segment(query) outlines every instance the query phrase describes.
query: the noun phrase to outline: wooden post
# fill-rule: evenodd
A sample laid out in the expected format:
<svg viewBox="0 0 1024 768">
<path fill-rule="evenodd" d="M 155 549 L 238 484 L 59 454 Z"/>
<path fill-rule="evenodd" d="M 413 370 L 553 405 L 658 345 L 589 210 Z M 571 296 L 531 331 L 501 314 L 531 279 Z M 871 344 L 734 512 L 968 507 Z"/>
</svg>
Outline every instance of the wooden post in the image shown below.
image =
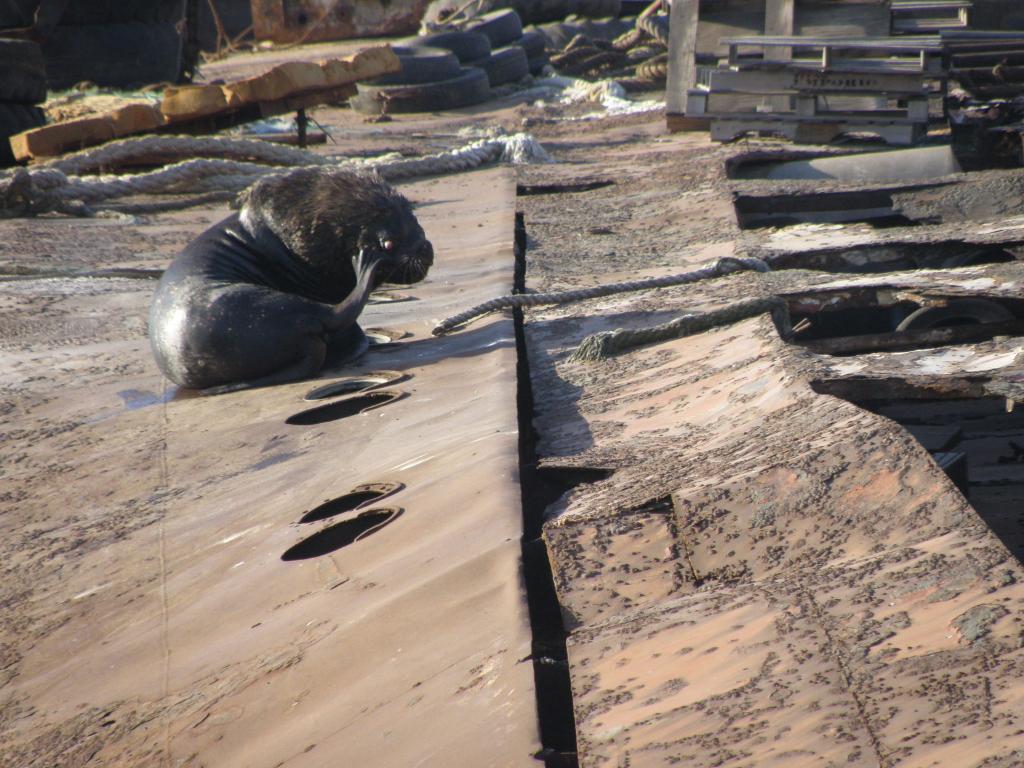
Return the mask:
<svg viewBox="0 0 1024 768">
<path fill-rule="evenodd" d="M 668 73 L 667 78 L 666 108 L 669 130 L 682 130 L 686 128 L 678 121 L 686 116 L 686 106 L 687 92 L 696 85 L 696 54 L 700 4 L 699 0 L 674 0 L 671 5 Z"/>
<path fill-rule="evenodd" d="M 791 37 L 794 33 L 794 14 L 795 0 L 766 0 L 765 35 Z M 764 56 L 765 60 L 780 61 L 792 61 L 792 47 L 771 46 L 765 48 Z M 793 108 L 792 97 L 785 95 L 767 97 L 765 102 L 771 111 L 776 112 L 780 111 L 787 112 Z"/>
</svg>

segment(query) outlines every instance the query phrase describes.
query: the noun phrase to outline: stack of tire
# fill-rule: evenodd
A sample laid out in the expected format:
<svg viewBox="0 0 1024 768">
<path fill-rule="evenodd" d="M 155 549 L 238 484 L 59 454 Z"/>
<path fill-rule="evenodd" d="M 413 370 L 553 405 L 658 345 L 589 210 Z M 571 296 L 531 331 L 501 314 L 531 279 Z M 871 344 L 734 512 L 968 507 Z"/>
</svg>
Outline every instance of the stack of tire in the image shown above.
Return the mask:
<svg viewBox="0 0 1024 768">
<path fill-rule="evenodd" d="M 12 135 L 43 125 L 45 121 L 45 115 L 37 105 L 45 101 L 47 93 L 47 83 L 43 57 L 38 45 L 25 40 L 0 39 L 0 167 L 12 166 L 15 161 L 8 139 Z"/>
<path fill-rule="evenodd" d="M 538 74 L 547 63 L 544 37 L 537 33 L 524 34 L 519 16 L 509 9 L 482 15 L 464 30 L 438 33 L 408 39 L 404 46 L 394 47 L 402 66 L 401 72 L 357 85 L 358 94 L 349 101 L 352 108 L 366 114 L 429 112 L 473 106 L 490 98 L 491 88 L 519 81 L 531 73 Z"/>
<path fill-rule="evenodd" d="M 86 80 L 100 86 L 132 88 L 155 83 L 178 82 L 180 77 L 194 62 L 187 61 L 181 29 L 186 10 L 186 0 L 149 0 L 145 2 L 128 2 L 124 0 L 72 0 L 68 2 L 49 0 L 0 0 L 0 29 L 26 28 L 34 24 L 37 10 L 48 22 L 35 30 L 45 60 L 50 90 L 63 90 Z"/>
<path fill-rule="evenodd" d="M 490 97 L 490 88 L 486 73 L 476 68 L 464 67 L 456 54 L 444 48 L 417 45 L 393 47 L 402 65 L 402 71 L 364 83 L 357 83 L 357 95 L 350 99 L 350 107 L 359 112 L 372 115 L 425 112 L 462 108 L 481 103 Z"/>
<path fill-rule="evenodd" d="M 492 87 L 520 80 L 528 74 L 539 74 L 547 62 L 546 39 L 537 32 L 524 33 L 519 15 L 513 10 L 499 10 L 480 16 L 466 27 L 465 32 L 481 34 L 488 38 L 491 48 L 488 54 L 469 64 L 484 69 L 488 74 Z"/>
<path fill-rule="evenodd" d="M 151 0 L 147 2 L 125 2 L 121 0 L 75 0 L 68 4 L 59 21 L 42 43 L 51 90 L 65 89 L 83 81 L 111 87 L 132 88 L 151 84 L 178 81 L 187 64 L 184 60 L 184 48 L 180 25 L 186 13 L 183 0 Z"/>
</svg>

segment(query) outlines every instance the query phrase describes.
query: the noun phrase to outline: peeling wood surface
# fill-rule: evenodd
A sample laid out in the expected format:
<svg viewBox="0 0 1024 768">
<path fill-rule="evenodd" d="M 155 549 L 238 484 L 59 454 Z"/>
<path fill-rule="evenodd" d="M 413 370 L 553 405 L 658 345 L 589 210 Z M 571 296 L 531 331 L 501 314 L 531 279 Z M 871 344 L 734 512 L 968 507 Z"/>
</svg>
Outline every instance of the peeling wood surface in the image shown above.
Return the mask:
<svg viewBox="0 0 1024 768">
<path fill-rule="evenodd" d="M 570 632 L 568 643 L 582 766 L 756 766 L 825 765 L 884 766 L 1012 765 L 1019 759 L 1024 660 L 1019 637 L 1024 614 L 1024 568 L 1001 537 L 1021 521 L 999 522 L 988 509 L 975 510 L 916 438 L 899 424 L 834 397 L 989 397 L 1019 387 L 1021 338 L 1011 336 L 973 344 L 837 357 L 785 344 L 767 317 L 628 352 L 596 364 L 568 363 L 567 356 L 586 335 L 606 328 L 646 326 L 746 298 L 774 294 L 827 305 L 840 298 L 975 295 L 1019 298 L 1022 266 L 1014 262 L 952 269 L 915 270 L 863 275 L 788 270 L 528 312 L 526 329 L 537 403 L 536 425 L 543 465 L 610 468 L 611 477 L 578 485 L 549 508 L 545 534 Z M 993 212 L 990 220 L 873 230 L 862 225 L 806 226 L 742 232 L 720 207 L 736 184 L 724 181 L 722 160 L 744 149 L 699 150 L 697 138 L 679 137 L 674 158 L 653 143 L 602 158 L 621 174 L 618 186 L 552 201 L 530 197 L 525 220 L 533 239 L 528 285 L 536 290 L 591 283 L 587 270 L 612 263 L 622 273 L 661 274 L 735 250 L 769 257 L 776 237 L 786 239 L 790 254 L 854 242 L 927 243 L 994 230 L 1013 235 L 1013 222 Z M 556 227 L 612 229 L 590 257 L 555 237 Z M 651 250 L 626 246 L 626 235 L 643 237 L 658 225 L 672 232 Z M 614 164 L 627 156 L 654 176 L 646 183 Z M 615 198 L 640 200 L 626 216 Z M 531 182 L 554 175 L 549 169 L 530 169 Z M 966 178 L 970 190 L 1000 178 Z M 822 189 L 843 190 L 849 185 L 820 181 Z M 675 193 L 654 191 L 676 178 Z M 995 465 L 1006 476 L 1016 465 Z"/>
</svg>

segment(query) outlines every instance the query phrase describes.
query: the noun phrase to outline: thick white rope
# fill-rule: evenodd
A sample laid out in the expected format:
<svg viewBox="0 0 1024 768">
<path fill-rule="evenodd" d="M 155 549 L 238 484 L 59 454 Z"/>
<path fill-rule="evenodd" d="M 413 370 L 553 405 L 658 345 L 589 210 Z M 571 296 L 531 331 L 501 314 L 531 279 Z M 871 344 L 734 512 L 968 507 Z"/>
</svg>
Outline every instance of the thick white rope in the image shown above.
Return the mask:
<svg viewBox="0 0 1024 768">
<path fill-rule="evenodd" d="M 284 174 L 296 166 L 325 165 L 355 169 L 376 170 L 386 179 L 392 180 L 465 171 L 493 162 L 525 163 L 552 161 L 543 147 L 530 135 L 517 134 L 479 140 L 453 150 L 417 158 L 404 158 L 396 154 L 366 159 L 330 158 L 287 147 L 265 146 L 245 140 L 173 137 L 146 137 L 76 154 L 36 169 L 17 169 L 0 176 L 0 218 L 55 211 L 76 215 L 89 215 L 88 205 L 115 198 L 141 194 L 162 194 L 242 191 L 261 177 Z M 74 174 L 86 168 L 98 168 L 136 158 L 151 158 L 155 155 L 216 154 L 221 149 L 227 155 L 257 157 L 263 162 L 234 159 L 199 158 L 180 161 L 154 171 L 136 174 L 86 176 Z"/>
<path fill-rule="evenodd" d="M 120 165 L 132 160 L 154 157 L 166 161 L 208 157 L 254 161 L 275 165 L 327 165 L 333 162 L 331 158 L 284 145 L 263 141 L 230 138 L 152 135 L 138 138 L 116 140 L 97 147 L 70 154 L 42 163 L 38 167 L 58 170 L 70 176 L 94 172 Z"/>
</svg>

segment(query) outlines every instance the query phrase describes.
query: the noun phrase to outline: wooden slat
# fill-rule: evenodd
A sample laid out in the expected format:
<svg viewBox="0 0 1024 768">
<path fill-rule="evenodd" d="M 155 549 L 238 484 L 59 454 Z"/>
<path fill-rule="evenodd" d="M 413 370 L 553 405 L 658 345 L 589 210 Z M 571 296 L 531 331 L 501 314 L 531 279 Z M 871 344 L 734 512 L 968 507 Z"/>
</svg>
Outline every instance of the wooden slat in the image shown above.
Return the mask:
<svg viewBox="0 0 1024 768">
<path fill-rule="evenodd" d="M 764 47 L 822 48 L 827 47 L 838 50 L 854 50 L 861 49 L 916 53 L 920 51 L 939 53 L 943 50 L 943 41 L 935 36 L 891 37 L 835 37 L 765 36 L 732 37 L 724 39 L 723 43 L 731 46 Z"/>
<path fill-rule="evenodd" d="M 893 351 L 919 348 L 925 346 L 933 346 L 972 343 L 988 340 L 998 335 L 1018 335 L 1024 332 L 1024 324 L 1020 320 L 1004 323 L 993 323 L 950 327 L 911 331 L 901 331 L 834 338 L 803 342 L 799 344 L 817 353 L 832 354 L 853 354 L 877 351 Z"/>
</svg>

